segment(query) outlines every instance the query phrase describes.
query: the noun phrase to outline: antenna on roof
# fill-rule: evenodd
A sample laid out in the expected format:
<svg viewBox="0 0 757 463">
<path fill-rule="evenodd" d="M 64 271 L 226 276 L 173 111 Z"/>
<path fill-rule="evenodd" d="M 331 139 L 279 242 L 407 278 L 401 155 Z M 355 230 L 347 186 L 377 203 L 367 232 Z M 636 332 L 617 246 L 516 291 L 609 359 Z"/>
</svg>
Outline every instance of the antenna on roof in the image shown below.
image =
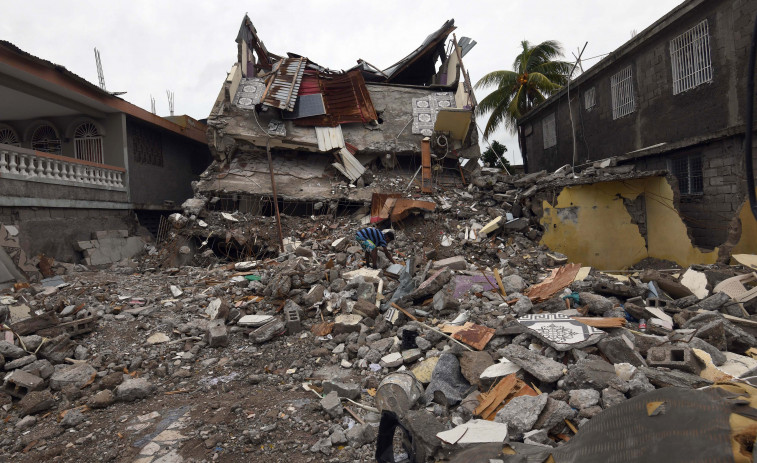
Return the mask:
<svg viewBox="0 0 757 463">
<path fill-rule="evenodd" d="M 637 31 L 636 29 L 632 29 L 630 32 L 631 38 L 633 38 L 637 35 Z"/>
<path fill-rule="evenodd" d="M 578 56 L 576 53 L 572 53 L 574 57 L 581 72 L 582 73 L 584 73 L 584 70 L 582 65 L 582 61 L 580 55 L 581 55 L 581 51 L 580 47 L 577 47 Z"/>
<path fill-rule="evenodd" d="M 98 75 L 99 83 L 100 88 L 105 91 L 106 89 L 103 71 L 102 68 L 100 55 L 99 51 L 95 46 L 94 51 Z"/>
<path fill-rule="evenodd" d="M 150 94 L 151 106 L 151 112 L 154 114 L 156 114 L 155 98 L 151 95 Z"/>
<path fill-rule="evenodd" d="M 170 115 L 173 116 L 174 114 L 174 92 L 170 91 L 171 90 L 166 90 L 169 106 Z"/>
</svg>

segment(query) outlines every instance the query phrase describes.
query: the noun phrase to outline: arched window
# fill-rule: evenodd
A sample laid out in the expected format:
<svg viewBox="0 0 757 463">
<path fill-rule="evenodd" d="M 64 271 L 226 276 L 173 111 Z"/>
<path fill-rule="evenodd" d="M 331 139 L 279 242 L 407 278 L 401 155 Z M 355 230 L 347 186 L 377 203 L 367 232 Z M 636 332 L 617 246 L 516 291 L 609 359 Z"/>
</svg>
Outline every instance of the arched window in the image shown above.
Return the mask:
<svg viewBox="0 0 757 463">
<path fill-rule="evenodd" d="M 61 143 L 56 131 L 51 125 L 42 125 L 36 128 L 32 136 L 32 140 L 31 145 L 33 150 L 35 150 L 52 154 L 60 155 L 62 154 Z"/>
<path fill-rule="evenodd" d="M 0 125 L 0 144 L 4 144 L 9 145 L 20 147 L 20 141 L 15 131 L 11 127 Z"/>
<path fill-rule="evenodd" d="M 77 127 L 74 133 L 75 151 L 75 155 L 77 159 L 103 164 L 103 154 L 102 137 L 97 128 L 92 122 L 84 122 Z"/>
</svg>

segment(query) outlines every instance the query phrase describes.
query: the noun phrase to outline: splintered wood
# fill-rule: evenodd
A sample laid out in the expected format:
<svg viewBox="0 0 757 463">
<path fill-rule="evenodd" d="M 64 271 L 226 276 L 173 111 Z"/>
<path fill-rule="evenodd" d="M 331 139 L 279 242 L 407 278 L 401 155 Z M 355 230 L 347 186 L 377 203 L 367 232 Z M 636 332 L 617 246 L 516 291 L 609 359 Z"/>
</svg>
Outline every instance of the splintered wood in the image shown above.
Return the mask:
<svg viewBox="0 0 757 463">
<path fill-rule="evenodd" d="M 486 420 L 493 421 L 497 412 L 508 402 L 513 398 L 526 395 L 531 396 L 539 395 L 529 386 L 518 378 L 514 373 L 505 377 L 494 387 L 488 392 L 479 394 L 479 406 L 475 409 L 474 414 Z"/>
<path fill-rule="evenodd" d="M 543 302 L 549 299 L 555 294 L 571 284 L 574 280 L 581 267 L 581 264 L 567 264 L 557 269 L 553 269 L 552 274 L 540 283 L 530 287 L 525 293 L 529 297 L 533 303 Z"/>
<path fill-rule="evenodd" d="M 570 317 L 575 320 L 589 326 L 597 328 L 621 328 L 627 324 L 627 319 L 620 317 Z"/>
</svg>

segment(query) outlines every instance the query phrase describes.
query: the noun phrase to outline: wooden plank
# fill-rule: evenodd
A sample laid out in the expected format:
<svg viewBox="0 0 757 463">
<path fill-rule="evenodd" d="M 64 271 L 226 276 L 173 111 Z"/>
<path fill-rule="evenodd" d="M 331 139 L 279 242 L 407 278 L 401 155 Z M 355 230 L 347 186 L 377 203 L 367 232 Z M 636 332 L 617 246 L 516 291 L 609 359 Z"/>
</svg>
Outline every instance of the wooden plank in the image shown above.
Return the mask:
<svg viewBox="0 0 757 463">
<path fill-rule="evenodd" d="M 619 328 L 625 326 L 627 323 L 627 319 L 620 317 L 610 317 L 606 318 L 602 317 L 570 317 L 575 320 L 587 325 L 598 328 Z"/>
<path fill-rule="evenodd" d="M 498 268 L 494 267 L 494 275 L 499 288 L 502 296 L 505 297 L 507 296 Z"/>
<path fill-rule="evenodd" d="M 482 417 L 483 419 L 492 420 L 493 418 L 492 414 L 511 392 L 518 380 L 514 373 L 502 379 L 490 392 L 480 394 L 479 398 L 480 402 L 479 406 L 474 410 L 474 414 Z"/>
<path fill-rule="evenodd" d="M 42 315 L 29 318 L 17 322 L 11 325 L 11 330 L 18 335 L 21 336 L 32 334 L 40 330 L 59 325 L 59 320 L 54 312 L 47 312 Z"/>
</svg>

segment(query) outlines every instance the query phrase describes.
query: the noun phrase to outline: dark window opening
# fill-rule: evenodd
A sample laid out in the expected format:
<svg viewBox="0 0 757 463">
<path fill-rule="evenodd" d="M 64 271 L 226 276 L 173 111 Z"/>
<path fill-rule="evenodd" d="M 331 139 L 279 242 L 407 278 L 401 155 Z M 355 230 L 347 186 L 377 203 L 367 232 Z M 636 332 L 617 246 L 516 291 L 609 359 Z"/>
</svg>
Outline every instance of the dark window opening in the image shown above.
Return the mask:
<svg viewBox="0 0 757 463">
<path fill-rule="evenodd" d="M 702 160 L 701 155 L 689 155 L 675 158 L 670 161 L 670 169 L 673 175 L 677 178 L 678 182 L 679 190 L 682 195 L 695 195 L 703 193 L 703 185 Z"/>
</svg>

